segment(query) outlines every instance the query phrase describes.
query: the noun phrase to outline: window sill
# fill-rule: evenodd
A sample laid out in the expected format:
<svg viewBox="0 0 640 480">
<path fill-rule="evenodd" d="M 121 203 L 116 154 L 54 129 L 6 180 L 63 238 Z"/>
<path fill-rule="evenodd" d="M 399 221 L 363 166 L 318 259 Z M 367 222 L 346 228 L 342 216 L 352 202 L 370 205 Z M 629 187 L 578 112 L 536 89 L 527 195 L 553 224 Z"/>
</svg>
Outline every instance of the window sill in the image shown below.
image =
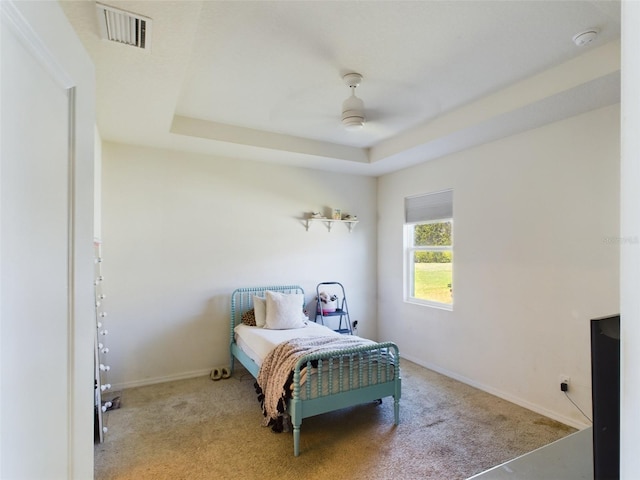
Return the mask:
<svg viewBox="0 0 640 480">
<path fill-rule="evenodd" d="M 417 305 L 424 306 L 437 309 L 449 311 L 453 311 L 453 304 L 447 304 L 413 298 L 405 298 L 405 303 Z"/>
</svg>

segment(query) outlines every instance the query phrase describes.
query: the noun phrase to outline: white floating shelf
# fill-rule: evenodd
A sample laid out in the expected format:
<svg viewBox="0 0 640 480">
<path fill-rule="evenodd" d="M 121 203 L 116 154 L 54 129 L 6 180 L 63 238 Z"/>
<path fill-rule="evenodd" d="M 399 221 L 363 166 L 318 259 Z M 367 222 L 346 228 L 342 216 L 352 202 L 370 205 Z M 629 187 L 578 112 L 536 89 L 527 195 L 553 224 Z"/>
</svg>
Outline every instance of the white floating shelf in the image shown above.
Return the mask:
<svg viewBox="0 0 640 480">
<path fill-rule="evenodd" d="M 359 221 L 357 220 L 338 220 L 323 218 L 310 218 L 306 220 L 305 226 L 307 231 L 308 231 L 311 224 L 315 222 L 320 222 L 324 223 L 330 233 L 333 225 L 333 224 L 337 223 L 341 223 L 346 224 L 350 234 L 352 230 Z"/>
</svg>

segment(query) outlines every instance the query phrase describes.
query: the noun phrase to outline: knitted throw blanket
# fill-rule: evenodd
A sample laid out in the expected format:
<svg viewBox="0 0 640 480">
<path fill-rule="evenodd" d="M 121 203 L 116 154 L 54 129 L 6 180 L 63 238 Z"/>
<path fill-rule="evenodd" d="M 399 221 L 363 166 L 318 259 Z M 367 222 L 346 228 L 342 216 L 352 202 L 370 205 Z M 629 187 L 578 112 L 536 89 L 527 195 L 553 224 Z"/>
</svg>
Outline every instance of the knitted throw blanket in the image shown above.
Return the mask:
<svg viewBox="0 0 640 480">
<path fill-rule="evenodd" d="M 376 342 L 355 336 L 328 336 L 324 337 L 301 338 L 289 340 L 278 345 L 270 352 L 263 362 L 258 375 L 256 387 L 259 399 L 262 403 L 263 412 L 265 416 L 263 426 L 274 425 L 275 432 L 282 429 L 282 415 L 286 413 L 286 402 L 290 392 L 289 386 L 292 380 L 292 373 L 298 360 L 304 355 L 318 352 L 339 350 L 364 345 L 370 345 Z M 307 375 L 301 375 L 302 379 Z"/>
</svg>

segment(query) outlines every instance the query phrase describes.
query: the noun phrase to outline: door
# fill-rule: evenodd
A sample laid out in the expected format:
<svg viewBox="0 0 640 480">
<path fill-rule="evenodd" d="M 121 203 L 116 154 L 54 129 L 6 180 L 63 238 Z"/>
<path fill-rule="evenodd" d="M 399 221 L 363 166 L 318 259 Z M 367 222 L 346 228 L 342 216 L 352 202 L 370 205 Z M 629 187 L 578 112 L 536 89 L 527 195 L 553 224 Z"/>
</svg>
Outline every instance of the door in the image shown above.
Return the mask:
<svg viewBox="0 0 640 480">
<path fill-rule="evenodd" d="M 0 331 L 0 478 L 30 479 L 41 478 L 73 478 L 78 473 L 87 471 L 92 461 L 76 462 L 79 428 L 85 430 L 87 405 L 77 403 L 79 391 L 93 392 L 90 378 L 78 389 L 77 371 L 82 348 L 78 344 L 76 318 L 78 299 L 82 297 L 77 287 L 76 210 L 76 163 L 75 92 L 56 57 L 49 53 L 57 47 L 39 37 L 22 15 L 20 9 L 49 20 L 48 29 L 55 32 L 61 19 L 58 5 L 46 4 L 15 6 L 3 0 L 1 7 L 0 102 L 2 113 L 0 120 Z M 92 343 L 87 343 L 86 352 L 91 353 Z"/>
</svg>

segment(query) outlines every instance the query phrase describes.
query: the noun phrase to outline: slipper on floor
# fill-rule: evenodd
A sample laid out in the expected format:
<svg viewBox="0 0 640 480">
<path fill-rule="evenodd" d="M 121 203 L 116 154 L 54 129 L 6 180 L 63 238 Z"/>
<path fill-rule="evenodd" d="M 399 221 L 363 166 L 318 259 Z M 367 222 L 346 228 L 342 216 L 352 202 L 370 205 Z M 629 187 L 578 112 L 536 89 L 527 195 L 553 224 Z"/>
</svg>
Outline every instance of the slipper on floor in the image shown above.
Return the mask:
<svg viewBox="0 0 640 480">
<path fill-rule="evenodd" d="M 226 379 L 230 378 L 231 374 L 230 369 L 225 367 L 224 366 L 221 370 L 221 377 L 222 379 Z"/>
<path fill-rule="evenodd" d="M 221 369 L 215 368 L 211 371 L 210 378 L 215 381 L 222 379 L 222 373 Z"/>
</svg>

